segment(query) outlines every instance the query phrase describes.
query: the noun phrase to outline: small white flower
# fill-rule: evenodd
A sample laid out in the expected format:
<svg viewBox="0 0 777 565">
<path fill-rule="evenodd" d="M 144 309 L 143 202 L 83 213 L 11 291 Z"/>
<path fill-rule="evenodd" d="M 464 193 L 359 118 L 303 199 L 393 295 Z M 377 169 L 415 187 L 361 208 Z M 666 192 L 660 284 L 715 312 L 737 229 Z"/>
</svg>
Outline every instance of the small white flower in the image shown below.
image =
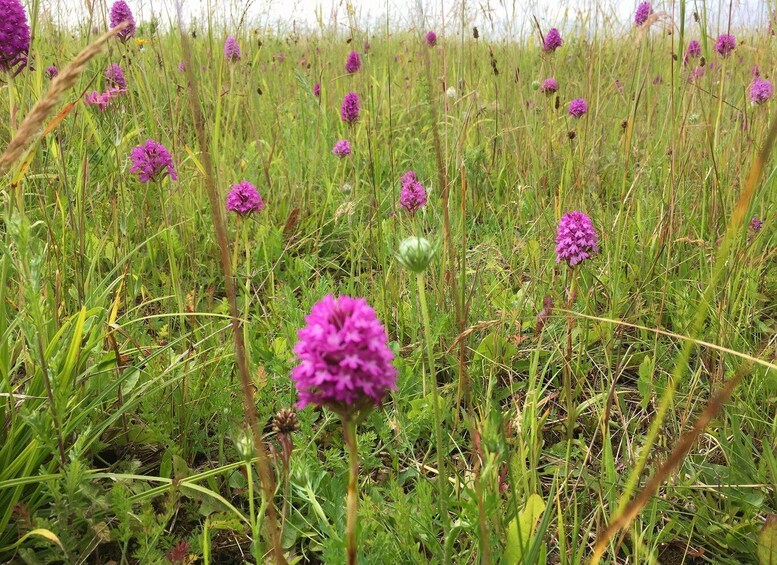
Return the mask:
<svg viewBox="0 0 777 565">
<path fill-rule="evenodd" d="M 457 96 L 457 92 L 455 88 L 451 86 L 446 91 L 446 95 L 448 99 L 455 99 Z"/>
</svg>

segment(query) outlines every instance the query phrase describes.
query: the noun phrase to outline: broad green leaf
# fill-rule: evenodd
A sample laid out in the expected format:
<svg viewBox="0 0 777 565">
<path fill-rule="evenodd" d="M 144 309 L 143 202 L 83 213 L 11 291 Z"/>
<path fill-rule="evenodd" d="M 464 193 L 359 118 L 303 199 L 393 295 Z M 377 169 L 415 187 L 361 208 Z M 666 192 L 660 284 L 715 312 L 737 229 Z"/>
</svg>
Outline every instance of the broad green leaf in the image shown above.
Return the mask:
<svg viewBox="0 0 777 565">
<path fill-rule="evenodd" d="M 528 548 L 534 531 L 541 516 L 545 509 L 545 503 L 541 496 L 537 494 L 532 494 L 529 497 L 524 508 L 514 520 L 509 524 L 507 534 L 507 542 L 505 550 L 505 563 L 512 565 L 518 565 L 523 563 L 524 553 Z"/>
</svg>

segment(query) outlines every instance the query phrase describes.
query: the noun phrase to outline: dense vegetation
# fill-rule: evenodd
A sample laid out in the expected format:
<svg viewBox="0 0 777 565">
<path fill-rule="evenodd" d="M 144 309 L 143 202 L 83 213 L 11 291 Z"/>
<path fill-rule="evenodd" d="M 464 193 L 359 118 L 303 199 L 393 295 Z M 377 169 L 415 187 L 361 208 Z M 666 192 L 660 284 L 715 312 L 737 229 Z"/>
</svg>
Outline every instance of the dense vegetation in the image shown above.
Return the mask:
<svg viewBox="0 0 777 565">
<path fill-rule="evenodd" d="M 737 383 L 689 450 L 633 519 L 604 546 L 605 563 L 757 563 L 777 537 L 768 515 L 777 513 L 777 229 L 777 194 L 768 136 L 775 101 L 751 99 L 753 83 L 773 77 L 777 44 L 767 27 L 739 32 L 733 53 L 715 49 L 718 33 L 681 1 L 672 19 L 657 10 L 623 36 L 571 28 L 558 48 L 543 49 L 547 28 L 523 40 L 491 38 L 468 27 L 427 39 L 425 29 L 387 35 L 383 29 L 289 35 L 192 25 L 181 32 L 139 21 L 134 35 L 106 42 L 28 141 L 30 149 L 0 172 L 0 561 L 37 563 L 345 562 L 349 447 L 358 453 L 358 560 L 363 563 L 581 563 L 590 560 L 595 541 L 660 467 L 718 390 Z M 294 412 L 297 333 L 314 304 L 327 295 L 364 297 L 385 327 L 397 372 L 396 387 L 359 423 L 352 447 L 343 439 L 349 413 L 311 405 Z M 72 33 L 27 10 L 34 33 L 27 67 L 17 61 L 0 78 L 0 151 L 6 148 L 35 103 L 45 98 L 53 74 L 96 38 L 91 20 Z M 556 231 L 561 216 L 575 209 L 586 213 L 595 228 L 599 251 L 574 266 L 556 259 Z M 171 168 L 145 179 L 130 154 L 151 138 L 170 153 Z M 417 277 L 396 258 L 401 242 L 410 236 L 426 237 L 434 255 Z M 243 215 L 224 209 L 230 187 L 245 179 L 257 188 L 262 201 L 243 200 Z M 349 91 L 359 95 L 359 120 L 346 124 L 340 106 Z M 411 169 L 428 200 L 400 200 Z M 242 56 L 225 58 L 226 36 L 234 36 Z M 585 99 L 588 111 L 576 118 L 568 112 L 573 99 Z M 359 52 L 360 69 L 345 72 L 350 52 Z M 252 442 L 251 413 L 266 454 Z M 227 258 L 219 244 L 219 225 L 226 225 Z M 127 86 L 105 70 L 118 63 Z M 701 52 L 683 56 L 694 38 Z M 245 344 L 245 367 L 234 353 Z M 284 557 L 270 550 L 276 536 Z M 267 494 L 268 469 L 276 489 Z M 553 76 L 557 92 L 542 82 Z"/>
</svg>

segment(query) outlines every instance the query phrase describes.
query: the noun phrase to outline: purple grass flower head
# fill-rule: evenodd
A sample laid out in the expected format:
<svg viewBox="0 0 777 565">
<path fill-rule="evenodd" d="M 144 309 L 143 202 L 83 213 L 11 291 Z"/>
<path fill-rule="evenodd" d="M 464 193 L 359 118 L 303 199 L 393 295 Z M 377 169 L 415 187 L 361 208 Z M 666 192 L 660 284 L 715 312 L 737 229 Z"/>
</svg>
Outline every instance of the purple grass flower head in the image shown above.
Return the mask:
<svg viewBox="0 0 777 565">
<path fill-rule="evenodd" d="M 715 51 L 723 57 L 728 57 L 732 51 L 736 48 L 736 39 L 734 35 L 728 34 L 720 34 L 717 39 L 714 47 Z"/>
<path fill-rule="evenodd" d="M 225 41 L 224 48 L 224 56 L 227 61 L 233 62 L 237 61 L 241 59 L 241 52 L 240 47 L 236 39 L 232 36 L 228 36 Z"/>
<path fill-rule="evenodd" d="M 131 152 L 130 156 L 132 163 L 130 174 L 138 174 L 139 181 L 143 183 L 161 181 L 168 175 L 174 182 L 178 177 L 170 153 L 161 143 L 148 139 L 144 144 L 134 147 Z"/>
<path fill-rule="evenodd" d="M 688 45 L 685 52 L 683 62 L 684 60 L 684 64 L 688 64 L 691 59 L 695 59 L 701 57 L 701 46 L 698 40 L 691 40 Z"/>
<path fill-rule="evenodd" d="M 591 255 L 599 253 L 598 236 L 591 220 L 586 214 L 578 211 L 573 211 L 565 214 L 561 219 L 558 226 L 556 241 L 556 248 L 557 262 L 566 261 L 569 266 L 574 266 L 591 257 Z"/>
<path fill-rule="evenodd" d="M 545 36 L 543 43 L 543 50 L 546 52 L 553 53 L 559 47 L 564 43 L 561 37 L 560 33 L 557 28 L 551 28 Z"/>
<path fill-rule="evenodd" d="M 127 3 L 123 0 L 117 0 L 112 6 L 110 12 L 110 27 L 113 28 L 124 22 L 128 22 L 128 25 L 121 32 L 117 33 L 120 40 L 125 41 L 134 36 L 136 29 L 134 18 L 132 13 Z"/>
<path fill-rule="evenodd" d="M 433 31 L 429 31 L 426 35 L 425 40 L 426 38 L 426 42 L 429 47 L 435 47 L 437 44 L 437 36 L 435 32 Z"/>
<path fill-rule="evenodd" d="M 569 107 L 569 115 L 575 118 L 580 118 L 588 112 L 588 106 L 586 102 L 583 98 L 578 98 L 571 101 Z"/>
<path fill-rule="evenodd" d="M 541 92 L 547 95 L 551 95 L 558 91 L 559 86 L 557 80 L 551 77 L 544 80 L 541 84 L 539 88 L 540 92 Z"/>
<path fill-rule="evenodd" d="M 184 73 L 185 71 L 185 64 L 183 60 L 180 60 L 177 69 L 179 73 Z"/>
<path fill-rule="evenodd" d="M 45 73 L 47 78 L 52 79 L 58 75 L 59 73 L 59 69 L 55 66 L 50 66 L 45 69 Z"/>
<path fill-rule="evenodd" d="M 350 125 L 356 123 L 359 119 L 360 106 L 359 103 L 359 98 L 357 94 L 350 91 L 344 98 L 341 107 L 340 113 L 342 121 Z"/>
<path fill-rule="evenodd" d="M 355 73 L 359 71 L 361 67 L 361 59 L 359 53 L 355 51 L 351 51 L 348 56 L 345 65 L 345 69 L 347 73 L 351 74 Z"/>
<path fill-rule="evenodd" d="M 412 171 L 409 171 L 400 178 L 401 185 L 400 196 L 400 206 L 413 213 L 426 205 L 428 198 L 426 190 L 417 178 L 416 174 Z"/>
<path fill-rule="evenodd" d="M 335 155 L 340 158 L 342 158 L 350 156 L 352 151 L 351 145 L 349 141 L 345 139 L 341 139 L 335 143 L 332 152 Z"/>
<path fill-rule="evenodd" d="M 653 14 L 653 9 L 650 2 L 644 1 L 638 5 L 634 15 L 634 22 L 636 26 L 642 26 L 648 19 L 651 14 Z"/>
<path fill-rule="evenodd" d="M 750 223 L 750 227 L 753 231 L 757 232 L 761 230 L 762 228 L 763 223 L 757 216 L 753 216 Z"/>
<path fill-rule="evenodd" d="M 755 104 L 762 104 L 772 98 L 773 94 L 773 86 L 771 82 L 756 76 L 750 86 L 749 91 L 749 97 L 751 102 Z"/>
<path fill-rule="evenodd" d="M 18 65 L 25 66 L 27 62 L 27 56 L 30 46 L 30 30 L 26 14 L 20 0 L 0 0 L 0 13 L 2 13 L 2 20 L 0 20 L 0 72 L 15 70 Z"/>
<path fill-rule="evenodd" d="M 286 56 L 284 52 L 279 52 L 276 56 L 276 60 L 280 63 L 281 63 L 285 62 Z"/>
<path fill-rule="evenodd" d="M 242 180 L 241 182 L 231 185 L 226 201 L 226 210 L 233 211 L 242 216 L 261 211 L 266 206 L 255 186 L 246 180 Z"/>
<path fill-rule="evenodd" d="M 315 97 L 320 98 L 321 94 L 321 86 L 318 82 L 313 85 L 313 93 Z"/>
<path fill-rule="evenodd" d="M 128 86 L 123 72 L 120 66 L 114 63 L 108 66 L 105 73 L 105 77 L 110 87 L 124 89 Z"/>
<path fill-rule="evenodd" d="M 364 299 L 341 296 L 337 298 L 329 294 L 315 304 L 306 319 L 306 325 L 298 331 L 298 341 L 293 350 L 299 364 L 290 372 L 299 396 L 297 406 L 302 409 L 309 404 L 325 405 L 337 412 L 358 410 L 381 402 L 388 391 L 396 388 L 396 370 L 392 363 L 394 355 L 389 347 L 386 330 L 372 309 Z"/>
</svg>

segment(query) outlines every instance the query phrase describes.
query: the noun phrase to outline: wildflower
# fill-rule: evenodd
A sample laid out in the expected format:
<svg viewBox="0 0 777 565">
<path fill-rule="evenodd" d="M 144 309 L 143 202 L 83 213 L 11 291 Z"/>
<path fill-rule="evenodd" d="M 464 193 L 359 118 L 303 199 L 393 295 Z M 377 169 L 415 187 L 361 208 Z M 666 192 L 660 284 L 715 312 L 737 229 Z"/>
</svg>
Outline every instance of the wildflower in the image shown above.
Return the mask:
<svg viewBox="0 0 777 565">
<path fill-rule="evenodd" d="M 685 52 L 683 61 L 686 65 L 692 59 L 701 57 L 701 46 L 698 40 L 691 40 L 688 45 Z"/>
<path fill-rule="evenodd" d="M 318 82 L 313 85 L 313 93 L 315 97 L 320 98 L 321 94 L 321 86 Z"/>
<path fill-rule="evenodd" d="M 426 205 L 428 198 L 426 190 L 417 178 L 414 171 L 409 171 L 399 179 L 402 186 L 400 192 L 400 206 L 413 213 L 422 207 Z"/>
<path fill-rule="evenodd" d="M 92 91 L 85 94 L 84 103 L 89 106 L 95 106 L 103 111 L 112 105 L 113 98 L 115 98 L 127 91 L 125 89 L 115 88 L 109 88 L 106 92 L 100 93 L 97 91 Z"/>
<path fill-rule="evenodd" d="M 773 87 L 771 82 L 756 76 L 750 86 L 749 91 L 749 97 L 751 102 L 755 104 L 762 104 L 772 98 L 773 94 Z"/>
<path fill-rule="evenodd" d="M 142 51 L 147 43 L 148 43 L 148 39 L 144 38 L 135 38 L 134 41 L 135 45 Z"/>
<path fill-rule="evenodd" d="M 550 53 L 555 52 L 555 50 L 563 44 L 563 41 L 559 32 L 557 28 L 551 28 L 547 33 L 544 39 L 543 44 L 543 50 Z"/>
<path fill-rule="evenodd" d="M 283 63 L 284 62 L 286 57 L 285 54 L 286 53 L 280 52 L 276 55 L 276 58 L 279 63 Z"/>
<path fill-rule="evenodd" d="M 378 405 L 388 391 L 396 388 L 395 384 L 397 372 L 392 363 L 394 355 L 389 347 L 386 331 L 374 311 L 364 299 L 345 296 L 336 298 L 330 294 L 315 304 L 306 319 L 306 326 L 298 331 L 299 340 L 293 351 L 299 363 L 290 374 L 299 395 L 297 406 L 302 409 L 309 404 L 326 405 L 338 412 L 363 408 L 373 404 Z"/>
<path fill-rule="evenodd" d="M 177 174 L 170 154 L 166 148 L 158 142 L 148 139 L 144 144 L 134 147 L 131 152 L 130 157 L 132 161 L 131 174 L 137 173 L 141 183 L 154 182 L 163 180 L 165 176 L 169 176 L 172 180 L 177 180 Z"/>
<path fill-rule="evenodd" d="M 754 65 L 751 69 L 751 76 L 756 77 L 760 77 L 760 69 L 758 65 Z"/>
<path fill-rule="evenodd" d="M 575 118 L 580 118 L 588 112 L 588 106 L 586 102 L 583 98 L 578 98 L 571 101 L 569 107 L 569 115 Z"/>
<path fill-rule="evenodd" d="M 691 71 L 689 77 L 689 81 L 693 82 L 700 79 L 705 76 L 706 72 L 705 68 L 700 66 L 695 66 Z"/>
<path fill-rule="evenodd" d="M 624 92 L 624 88 L 622 84 L 619 80 L 620 79 L 616 79 L 614 83 L 614 86 L 617 92 L 621 94 Z"/>
<path fill-rule="evenodd" d="M 342 120 L 348 124 L 351 125 L 357 122 L 359 118 L 360 107 L 359 104 L 359 99 L 357 93 L 349 92 L 344 98 L 341 107 L 340 115 Z"/>
<path fill-rule="evenodd" d="M 55 66 L 50 66 L 45 69 L 45 73 L 47 78 L 52 79 L 58 75 L 59 73 L 59 69 Z"/>
<path fill-rule="evenodd" d="M 720 34 L 717 39 L 714 48 L 717 53 L 724 57 L 728 57 L 733 50 L 735 49 L 736 45 L 736 39 L 734 35 L 728 34 Z"/>
<path fill-rule="evenodd" d="M 124 89 L 128 86 L 123 72 L 118 64 L 110 64 L 106 70 L 105 77 L 110 87 L 114 88 Z"/>
<path fill-rule="evenodd" d="M 359 71 L 361 67 L 361 59 L 357 51 L 351 51 L 348 56 L 345 65 L 345 69 L 347 73 L 351 74 L 355 73 Z"/>
<path fill-rule="evenodd" d="M 454 99 L 457 97 L 457 93 L 456 88 L 451 86 L 446 91 L 446 97 L 449 99 Z"/>
<path fill-rule="evenodd" d="M 636 26 L 641 26 L 648 20 L 649 16 L 653 14 L 653 9 L 650 3 L 646 1 L 639 3 L 635 12 L 634 18 L 634 22 Z"/>
<path fill-rule="evenodd" d="M 233 211 L 242 216 L 261 211 L 265 205 L 255 186 L 246 180 L 244 180 L 239 183 L 231 185 L 226 201 L 226 210 Z"/>
<path fill-rule="evenodd" d="M 349 141 L 345 139 L 341 139 L 335 143 L 332 151 L 334 155 L 340 158 L 347 157 L 351 155 L 351 145 Z"/>
<path fill-rule="evenodd" d="M 429 47 L 433 47 L 437 45 L 437 36 L 435 32 L 433 31 L 429 31 L 426 35 L 426 42 Z"/>
<path fill-rule="evenodd" d="M 114 28 L 124 22 L 128 22 L 128 25 L 123 30 L 119 32 L 117 36 L 120 40 L 125 41 L 134 36 L 136 29 L 133 15 L 127 3 L 123 0 L 118 0 L 111 6 L 110 17 L 110 27 Z"/>
<path fill-rule="evenodd" d="M 292 409 L 282 409 L 274 416 L 272 426 L 276 434 L 290 434 L 298 430 L 299 430 L 299 421 L 296 412 Z"/>
<path fill-rule="evenodd" d="M 556 92 L 557 92 L 559 87 L 557 82 L 555 78 L 550 77 L 544 80 L 541 84 L 539 88 L 540 92 L 541 92 L 547 95 L 551 95 Z"/>
<path fill-rule="evenodd" d="M 0 25 L 0 72 L 13 70 L 18 65 L 25 66 L 27 62 L 27 56 L 30 46 L 30 30 L 24 8 L 19 0 L 0 0 L 0 13 L 4 14 Z"/>
<path fill-rule="evenodd" d="M 578 210 L 564 214 L 559 223 L 556 240 L 556 248 L 557 262 L 566 261 L 571 266 L 575 266 L 599 251 L 598 244 L 598 236 L 589 217 Z"/>
<path fill-rule="evenodd" d="M 750 223 L 750 227 L 753 231 L 757 232 L 761 230 L 762 228 L 763 223 L 757 216 L 753 216 Z"/>
<path fill-rule="evenodd" d="M 179 73 L 184 73 L 185 71 L 185 65 L 183 60 L 181 60 L 178 65 L 177 69 Z"/>
<path fill-rule="evenodd" d="M 237 61 L 241 59 L 241 54 L 240 47 L 236 39 L 232 36 L 228 36 L 225 41 L 224 48 L 224 55 L 225 59 L 231 62 Z"/>
</svg>

